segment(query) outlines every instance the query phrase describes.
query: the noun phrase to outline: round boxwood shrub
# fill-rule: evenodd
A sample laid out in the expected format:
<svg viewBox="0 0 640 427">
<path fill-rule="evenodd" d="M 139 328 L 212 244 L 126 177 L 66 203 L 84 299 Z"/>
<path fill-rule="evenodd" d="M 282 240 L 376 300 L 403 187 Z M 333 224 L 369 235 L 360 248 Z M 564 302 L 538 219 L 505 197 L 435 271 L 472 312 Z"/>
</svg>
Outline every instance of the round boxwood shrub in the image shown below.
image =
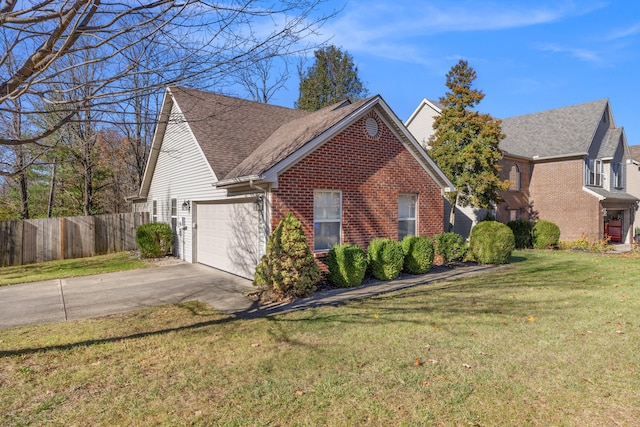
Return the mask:
<svg viewBox="0 0 640 427">
<path fill-rule="evenodd" d="M 407 235 L 401 242 L 404 256 L 403 270 L 411 274 L 419 274 L 426 273 L 432 266 L 434 259 L 434 245 L 432 240 L 424 236 Z"/>
<path fill-rule="evenodd" d="M 309 247 L 300 222 L 292 213 L 288 213 L 270 235 L 267 244 L 266 253 L 256 267 L 253 284 L 271 293 L 275 299 L 284 300 L 308 295 L 316 290 L 316 284 L 320 278 L 320 272 Z"/>
<path fill-rule="evenodd" d="M 365 275 L 367 267 L 367 257 L 364 251 L 356 244 L 339 244 L 332 247 L 327 256 L 326 260 L 329 271 L 328 278 L 330 283 L 338 287 L 353 287 L 361 284 Z"/>
<path fill-rule="evenodd" d="M 479 263 L 484 264 L 508 264 L 515 246 L 515 239 L 512 230 L 506 225 L 502 223 L 493 221 L 482 221 L 471 230 L 469 251 L 472 258 Z"/>
<path fill-rule="evenodd" d="M 556 248 L 558 244 L 560 236 L 560 228 L 554 223 L 547 220 L 541 220 L 536 222 L 532 230 L 532 239 L 533 247 L 537 249 L 543 249 Z"/>
<path fill-rule="evenodd" d="M 136 243 L 142 257 L 145 258 L 155 258 L 165 256 L 169 253 L 173 242 L 173 233 L 170 225 L 165 223 L 147 223 L 138 227 L 136 231 Z"/>
<path fill-rule="evenodd" d="M 514 234 L 515 241 L 515 245 L 516 249 L 523 249 L 530 248 L 532 240 L 531 234 L 533 225 L 528 220 L 522 219 L 518 219 L 520 220 L 511 221 L 506 224 L 510 227 Z"/>
<path fill-rule="evenodd" d="M 368 260 L 371 273 L 374 277 L 380 280 L 391 280 L 397 278 L 402 269 L 404 260 L 404 255 L 402 247 L 400 243 L 391 239 L 385 238 L 376 238 L 371 241 L 368 247 Z"/>
<path fill-rule="evenodd" d="M 454 232 L 444 232 L 434 236 L 434 249 L 436 254 L 441 255 L 445 264 L 454 261 L 462 260 L 467 250 L 467 246 L 462 236 Z"/>
</svg>

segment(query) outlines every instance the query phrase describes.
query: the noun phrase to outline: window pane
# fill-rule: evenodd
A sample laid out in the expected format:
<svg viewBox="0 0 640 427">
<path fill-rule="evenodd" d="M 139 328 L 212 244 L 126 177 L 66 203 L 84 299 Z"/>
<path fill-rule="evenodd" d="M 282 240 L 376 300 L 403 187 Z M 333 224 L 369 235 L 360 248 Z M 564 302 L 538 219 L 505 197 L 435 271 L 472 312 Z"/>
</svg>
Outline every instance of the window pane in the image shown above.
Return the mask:
<svg viewBox="0 0 640 427">
<path fill-rule="evenodd" d="M 314 250 L 318 251 L 323 250 L 329 250 L 335 245 L 340 243 L 340 222 L 325 222 L 317 223 L 314 223 Z"/>
<path fill-rule="evenodd" d="M 327 191 L 325 192 L 319 191 L 321 192 L 315 192 L 314 197 L 314 220 L 332 219 L 341 220 L 340 205 L 340 192 L 331 192 Z"/>
<path fill-rule="evenodd" d="M 416 195 L 403 195 L 399 195 L 398 210 L 398 215 L 399 219 L 414 219 L 416 210 Z"/>
<path fill-rule="evenodd" d="M 409 235 L 415 235 L 415 220 L 400 220 L 398 223 L 398 239 L 401 240 L 406 236 Z"/>
<path fill-rule="evenodd" d="M 177 216 L 177 199 L 173 198 L 175 199 L 171 199 L 171 216 L 173 217 Z"/>
</svg>

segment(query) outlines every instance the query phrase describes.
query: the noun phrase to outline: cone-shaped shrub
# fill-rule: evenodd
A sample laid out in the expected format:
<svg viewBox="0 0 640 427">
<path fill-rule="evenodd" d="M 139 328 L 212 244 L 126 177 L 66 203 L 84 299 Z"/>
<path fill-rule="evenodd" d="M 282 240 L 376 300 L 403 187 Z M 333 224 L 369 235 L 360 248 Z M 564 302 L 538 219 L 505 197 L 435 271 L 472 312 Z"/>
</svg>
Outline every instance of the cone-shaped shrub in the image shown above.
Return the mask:
<svg viewBox="0 0 640 427">
<path fill-rule="evenodd" d="M 508 264 L 515 246 L 515 239 L 512 230 L 506 225 L 502 223 L 493 221 L 483 221 L 478 224 L 472 229 L 470 237 L 469 252 L 472 258 L 479 263 L 484 264 Z"/>
<path fill-rule="evenodd" d="M 444 232 L 434 236 L 434 247 L 435 253 L 441 255 L 445 264 L 454 261 L 462 260 L 467 250 L 467 245 L 462 236 L 454 232 Z"/>
<path fill-rule="evenodd" d="M 266 252 L 257 266 L 253 284 L 271 292 L 274 297 L 281 299 L 306 296 L 316 289 L 316 284 L 320 278 L 320 271 L 310 250 L 300 222 L 292 213 L 288 213 L 269 237 Z"/>
<path fill-rule="evenodd" d="M 547 220 L 541 220 L 536 222 L 532 230 L 532 235 L 533 247 L 537 249 L 543 249 L 556 248 L 558 244 L 560 236 L 560 228 L 554 223 Z"/>
<path fill-rule="evenodd" d="M 421 236 L 408 235 L 401 241 L 404 257 L 403 270 L 411 274 L 420 274 L 428 272 L 433 264 L 434 256 L 434 245 L 432 240 L 427 237 Z"/>
<path fill-rule="evenodd" d="M 522 219 L 518 219 L 520 220 L 511 221 L 506 224 L 513 230 L 515 241 L 515 245 L 516 249 L 525 249 L 531 247 L 532 235 L 532 224 L 528 220 Z"/>
<path fill-rule="evenodd" d="M 370 270 L 372 275 L 379 280 L 391 280 L 397 278 L 402 269 L 404 260 L 404 254 L 400 243 L 391 239 L 385 238 L 376 238 L 369 243 L 368 250 L 368 258 Z"/>
<path fill-rule="evenodd" d="M 365 275 L 367 267 L 367 257 L 364 251 L 357 244 L 340 244 L 334 246 L 328 253 L 326 261 L 329 269 L 329 273 L 328 278 L 331 284 L 338 287 L 353 287 L 361 284 Z"/>
<path fill-rule="evenodd" d="M 165 256 L 169 253 L 173 242 L 173 235 L 171 226 L 165 223 L 147 223 L 138 227 L 136 231 L 136 243 L 142 257 L 145 258 L 155 258 Z"/>
</svg>

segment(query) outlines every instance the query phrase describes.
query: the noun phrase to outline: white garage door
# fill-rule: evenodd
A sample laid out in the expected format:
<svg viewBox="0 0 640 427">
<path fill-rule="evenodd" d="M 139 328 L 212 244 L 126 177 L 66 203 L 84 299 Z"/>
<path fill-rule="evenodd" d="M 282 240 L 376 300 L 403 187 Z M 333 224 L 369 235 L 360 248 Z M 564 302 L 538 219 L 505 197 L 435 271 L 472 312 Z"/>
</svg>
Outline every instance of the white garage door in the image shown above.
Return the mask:
<svg viewBox="0 0 640 427">
<path fill-rule="evenodd" d="M 207 265 L 247 278 L 252 278 L 259 259 L 258 242 L 258 232 L 259 228 L 258 213 L 254 208 L 253 200 L 243 202 L 206 204 L 202 203 L 197 204 L 197 215 L 196 219 L 197 229 L 197 262 Z"/>
</svg>

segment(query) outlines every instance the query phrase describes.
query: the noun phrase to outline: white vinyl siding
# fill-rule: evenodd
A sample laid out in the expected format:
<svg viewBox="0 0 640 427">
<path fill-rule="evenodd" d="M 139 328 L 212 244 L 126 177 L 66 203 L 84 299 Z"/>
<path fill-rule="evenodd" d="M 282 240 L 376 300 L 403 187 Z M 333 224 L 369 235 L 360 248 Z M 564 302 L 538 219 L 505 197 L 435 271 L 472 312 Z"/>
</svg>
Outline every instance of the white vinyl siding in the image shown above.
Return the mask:
<svg viewBox="0 0 640 427">
<path fill-rule="evenodd" d="M 417 194 L 400 194 L 398 198 L 398 240 L 402 240 L 406 235 L 416 235 L 416 216 Z"/>
<path fill-rule="evenodd" d="M 320 251 L 329 250 L 335 245 L 341 243 L 341 230 L 342 208 L 341 192 L 329 190 L 316 190 L 314 193 L 314 251 Z"/>
<path fill-rule="evenodd" d="M 187 124 L 180 117 L 180 111 L 175 104 L 172 109 L 171 116 L 159 154 L 154 174 L 149 189 L 148 200 L 153 200 L 157 202 L 157 221 L 171 224 L 174 215 L 179 225 L 184 217 L 186 228 L 180 241 L 176 242 L 177 255 L 189 262 L 193 262 L 193 226 L 192 222 L 193 208 L 189 210 L 176 209 L 175 216 L 172 211 L 171 199 L 176 199 L 176 207 L 181 206 L 185 201 L 214 200 L 226 197 L 226 190 L 216 190 L 212 185 L 216 180 L 215 176 L 193 136 Z"/>
</svg>

